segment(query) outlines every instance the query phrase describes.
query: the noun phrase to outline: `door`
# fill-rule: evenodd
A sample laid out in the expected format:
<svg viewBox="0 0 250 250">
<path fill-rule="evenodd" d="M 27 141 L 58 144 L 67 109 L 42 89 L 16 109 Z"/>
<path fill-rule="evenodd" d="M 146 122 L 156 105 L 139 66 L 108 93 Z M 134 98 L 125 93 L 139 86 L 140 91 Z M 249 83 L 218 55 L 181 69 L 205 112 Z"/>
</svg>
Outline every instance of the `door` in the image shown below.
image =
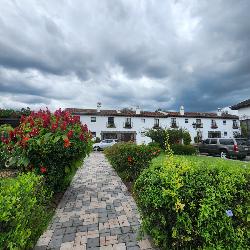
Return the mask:
<svg viewBox="0 0 250 250">
<path fill-rule="evenodd" d="M 212 139 L 211 138 L 210 143 L 208 146 L 208 150 L 210 154 L 217 154 L 218 152 L 218 150 L 217 139 Z"/>
</svg>

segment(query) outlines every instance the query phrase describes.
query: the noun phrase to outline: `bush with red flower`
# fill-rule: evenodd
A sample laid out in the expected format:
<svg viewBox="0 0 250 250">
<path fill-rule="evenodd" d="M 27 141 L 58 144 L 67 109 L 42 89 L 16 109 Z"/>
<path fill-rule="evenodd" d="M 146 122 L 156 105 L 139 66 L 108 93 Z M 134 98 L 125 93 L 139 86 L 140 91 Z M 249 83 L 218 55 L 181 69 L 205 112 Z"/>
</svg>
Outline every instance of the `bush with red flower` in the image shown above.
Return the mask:
<svg viewBox="0 0 250 250">
<path fill-rule="evenodd" d="M 52 113 L 48 109 L 36 112 L 32 112 L 29 116 L 22 116 L 20 125 L 13 130 L 1 137 L 1 142 L 4 146 L 5 152 L 9 152 L 9 156 L 6 162 L 7 166 L 19 168 L 23 171 L 33 171 L 44 176 L 48 185 L 54 190 L 59 190 L 68 185 L 67 181 L 68 177 L 74 170 L 74 162 L 86 156 L 91 150 L 91 134 L 86 125 L 81 124 L 79 116 L 73 116 L 69 113 L 60 109 Z"/>
<path fill-rule="evenodd" d="M 160 148 L 144 145 L 138 145 L 128 142 L 130 143 L 118 143 L 109 148 L 105 149 L 105 154 L 110 162 L 111 164 L 123 180 L 128 181 L 134 181 L 138 177 L 142 170 L 148 167 L 150 163 L 153 158 L 158 156 L 161 152 Z"/>
</svg>

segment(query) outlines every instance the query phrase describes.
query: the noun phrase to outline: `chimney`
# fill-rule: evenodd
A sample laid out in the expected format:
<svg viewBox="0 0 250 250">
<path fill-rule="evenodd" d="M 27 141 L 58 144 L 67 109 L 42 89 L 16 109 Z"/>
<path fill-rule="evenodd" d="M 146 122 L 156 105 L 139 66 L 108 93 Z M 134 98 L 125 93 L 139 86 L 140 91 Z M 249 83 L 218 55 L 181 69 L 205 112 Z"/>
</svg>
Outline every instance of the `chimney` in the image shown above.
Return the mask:
<svg viewBox="0 0 250 250">
<path fill-rule="evenodd" d="M 139 106 L 136 106 L 136 115 L 138 115 L 142 112 L 141 111 Z"/>
<path fill-rule="evenodd" d="M 180 109 L 180 115 L 183 116 L 184 116 L 185 112 L 184 111 L 184 106 L 181 106 Z"/>
<path fill-rule="evenodd" d="M 221 108 L 218 108 L 217 111 L 217 116 L 221 116 L 222 115 Z"/>
<path fill-rule="evenodd" d="M 97 112 L 100 112 L 101 108 L 101 102 L 98 102 L 97 105 Z"/>
</svg>

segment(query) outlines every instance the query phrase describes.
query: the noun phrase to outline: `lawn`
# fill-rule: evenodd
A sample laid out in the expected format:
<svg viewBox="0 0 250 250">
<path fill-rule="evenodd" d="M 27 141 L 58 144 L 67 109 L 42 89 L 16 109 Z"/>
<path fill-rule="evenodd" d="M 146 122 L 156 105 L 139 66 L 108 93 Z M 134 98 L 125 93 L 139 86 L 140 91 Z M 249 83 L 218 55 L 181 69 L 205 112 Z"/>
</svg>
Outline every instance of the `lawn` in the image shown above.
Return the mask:
<svg viewBox="0 0 250 250">
<path fill-rule="evenodd" d="M 204 165 L 217 165 L 219 164 L 223 166 L 233 167 L 237 167 L 250 168 L 250 162 L 247 162 L 236 160 L 223 159 L 214 157 L 200 156 L 191 156 L 185 155 L 187 156 L 179 155 L 175 155 L 175 158 L 177 158 L 181 160 L 186 160 L 191 161 L 198 164 L 204 163 Z M 164 154 L 162 154 L 156 158 L 153 159 L 152 162 L 153 165 L 159 165 L 163 164 L 165 159 L 166 159 L 166 155 Z"/>
</svg>

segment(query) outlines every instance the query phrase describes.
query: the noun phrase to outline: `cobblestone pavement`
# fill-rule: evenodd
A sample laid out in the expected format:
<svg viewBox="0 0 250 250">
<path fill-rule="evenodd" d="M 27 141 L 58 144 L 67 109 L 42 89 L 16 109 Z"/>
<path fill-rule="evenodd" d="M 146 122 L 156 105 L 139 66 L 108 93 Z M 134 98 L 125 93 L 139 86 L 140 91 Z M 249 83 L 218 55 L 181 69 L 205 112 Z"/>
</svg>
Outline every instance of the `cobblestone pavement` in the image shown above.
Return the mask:
<svg viewBox="0 0 250 250">
<path fill-rule="evenodd" d="M 36 250 L 49 249 L 99 249 L 103 250 L 144 249 L 153 249 L 147 236 L 138 241 L 139 217 L 134 200 L 121 180 L 111 167 L 103 154 L 98 152 L 93 152 L 85 161 L 83 167 L 78 170 L 69 188 L 65 193 L 47 230 L 39 239 L 35 248 Z"/>
</svg>

